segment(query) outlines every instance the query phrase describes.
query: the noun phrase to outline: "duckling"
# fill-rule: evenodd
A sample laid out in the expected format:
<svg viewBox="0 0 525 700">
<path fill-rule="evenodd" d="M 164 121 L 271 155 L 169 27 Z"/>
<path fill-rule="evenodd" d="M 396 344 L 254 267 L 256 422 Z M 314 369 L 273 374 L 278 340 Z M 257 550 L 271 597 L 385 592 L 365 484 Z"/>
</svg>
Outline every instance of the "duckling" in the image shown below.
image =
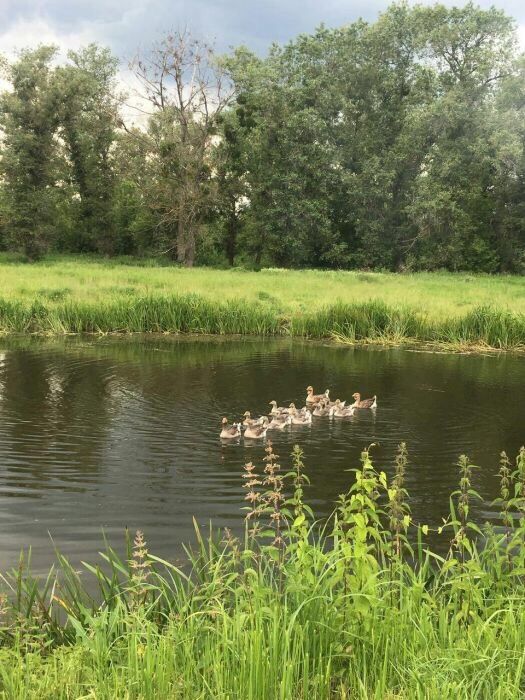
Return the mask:
<svg viewBox="0 0 525 700">
<path fill-rule="evenodd" d="M 278 430 L 283 431 L 287 426 L 291 424 L 291 415 L 273 415 L 272 419 L 268 425 L 268 430 Z"/>
<path fill-rule="evenodd" d="M 333 402 L 328 402 L 328 405 L 330 409 L 330 414 L 328 415 L 332 416 L 336 414 L 335 413 L 344 408 L 346 402 L 344 401 L 340 401 L 340 399 L 337 399 Z"/>
<path fill-rule="evenodd" d="M 259 425 L 263 422 L 263 417 L 258 418 L 256 419 L 251 417 L 251 415 L 250 411 L 246 411 L 243 415 L 244 419 L 243 422 L 243 426 L 246 427 L 250 425 Z"/>
<path fill-rule="evenodd" d="M 336 401 L 329 401 L 329 406 L 332 408 L 336 406 L 340 407 L 344 407 L 346 405 L 346 401 L 342 401 L 339 399 L 334 400 Z"/>
<path fill-rule="evenodd" d="M 248 425 L 244 433 L 244 437 L 250 439 L 261 439 L 265 437 L 268 429 L 268 419 L 264 416 L 262 423 L 255 425 Z"/>
<path fill-rule="evenodd" d="M 377 407 L 377 398 L 375 394 L 372 398 L 362 400 L 360 393 L 357 392 L 352 395 L 352 397 L 354 400 L 354 404 L 351 405 L 355 408 L 364 409 L 372 409 Z"/>
<path fill-rule="evenodd" d="M 289 415 L 294 415 L 294 413 L 296 413 L 301 416 L 304 416 L 308 413 L 310 413 L 310 408 L 306 406 L 302 407 L 301 409 L 297 409 L 294 403 L 292 402 L 289 406 L 288 411 Z"/>
<path fill-rule="evenodd" d="M 314 395 L 314 391 L 312 386 L 307 386 L 307 392 L 306 403 L 318 403 L 322 400 L 328 398 L 329 390 L 326 390 L 324 394 Z"/>
<path fill-rule="evenodd" d="M 236 438 L 241 436 L 240 423 L 235 423 L 229 426 L 228 420 L 225 416 L 221 421 L 222 429 L 220 434 L 220 438 L 225 439 L 231 439 Z"/>
<path fill-rule="evenodd" d="M 346 407 L 341 404 L 338 409 L 332 409 L 333 411 L 331 415 L 334 418 L 345 418 L 353 416 L 356 410 L 355 406 L 346 406 Z"/>
<path fill-rule="evenodd" d="M 323 401 L 316 405 L 316 406 L 313 411 L 313 416 L 318 417 L 322 417 L 329 416 L 330 414 L 330 408 L 325 401 Z"/>
<path fill-rule="evenodd" d="M 277 406 L 277 402 L 274 400 L 269 402 L 269 405 L 273 406 L 270 412 L 270 415 L 274 416 L 279 415 L 286 414 L 290 411 L 289 410 L 288 408 L 282 407 Z"/>
<path fill-rule="evenodd" d="M 295 407 L 291 415 L 291 421 L 292 425 L 311 425 L 312 421 L 312 415 L 310 411 L 306 410 L 302 413 L 298 411 Z"/>
</svg>

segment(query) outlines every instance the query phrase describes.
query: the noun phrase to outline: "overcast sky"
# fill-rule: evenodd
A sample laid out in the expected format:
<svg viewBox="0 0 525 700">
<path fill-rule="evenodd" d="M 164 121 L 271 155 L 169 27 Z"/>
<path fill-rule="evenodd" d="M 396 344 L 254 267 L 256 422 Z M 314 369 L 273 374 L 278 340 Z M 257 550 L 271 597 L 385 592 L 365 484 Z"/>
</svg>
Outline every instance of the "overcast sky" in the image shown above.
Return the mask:
<svg viewBox="0 0 525 700">
<path fill-rule="evenodd" d="M 371 21 L 389 4 L 387 0 L 0 0 L 0 51 L 9 54 L 16 48 L 51 42 L 58 44 L 64 50 L 94 41 L 110 46 L 119 58 L 127 60 L 139 45 L 146 46 L 160 36 L 165 30 L 187 26 L 195 33 L 204 38 L 215 41 L 218 49 L 226 50 L 231 46 L 243 44 L 262 54 L 272 41 L 284 42 L 302 32 L 310 32 L 322 22 L 331 27 L 343 25 L 361 17 Z M 518 24 L 522 43 L 525 47 L 525 2 L 521 0 L 480 0 L 479 5 L 486 8 L 494 4 L 515 18 Z M 451 2 L 446 0 L 446 4 L 466 4 L 461 0 Z"/>
</svg>

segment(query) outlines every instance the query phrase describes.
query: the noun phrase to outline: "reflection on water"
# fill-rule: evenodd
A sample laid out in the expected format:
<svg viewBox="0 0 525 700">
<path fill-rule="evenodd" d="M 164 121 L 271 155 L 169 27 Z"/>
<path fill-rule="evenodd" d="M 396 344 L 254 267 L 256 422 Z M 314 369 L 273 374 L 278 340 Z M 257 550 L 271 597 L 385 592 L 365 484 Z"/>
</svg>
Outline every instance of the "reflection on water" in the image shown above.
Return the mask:
<svg viewBox="0 0 525 700">
<path fill-rule="evenodd" d="M 192 517 L 205 524 L 211 517 L 217 527 L 242 523 L 242 463 L 262 458 L 262 445 L 238 442 L 224 446 L 218 438 L 221 417 L 238 418 L 247 408 L 255 414 L 266 410 L 269 401 L 302 403 L 308 383 L 320 391 L 329 386 L 334 398 L 349 398 L 354 391 L 379 397 L 378 411 L 362 411 L 348 421 L 315 420 L 311 428 L 299 427 L 271 436 L 283 463 L 295 443 L 302 445 L 312 485 L 307 494 L 319 515 L 329 513 L 337 496 L 347 489 L 361 449 L 373 442 L 376 463 L 390 472 L 398 442 L 407 441 L 411 460 L 407 480 L 414 518 L 434 524 L 447 512 L 449 494 L 457 482 L 456 458 L 465 451 L 478 466 L 474 485 L 486 500 L 473 511 L 479 521 L 494 516 L 489 503 L 497 494 L 497 469 L 500 449 L 514 454 L 525 440 L 525 358 L 517 356 L 468 356 L 388 350 L 353 349 L 292 341 L 177 339 L 47 340 L 0 340 L 0 569 L 14 564 L 21 547 L 32 545 L 35 569 L 46 568 L 52 557 L 53 544 L 76 560 L 90 558 L 102 547 L 102 528 L 113 543 L 121 542 L 125 528 L 144 530 L 153 550 L 163 556 L 176 556 L 180 542 L 192 539 Z"/>
</svg>

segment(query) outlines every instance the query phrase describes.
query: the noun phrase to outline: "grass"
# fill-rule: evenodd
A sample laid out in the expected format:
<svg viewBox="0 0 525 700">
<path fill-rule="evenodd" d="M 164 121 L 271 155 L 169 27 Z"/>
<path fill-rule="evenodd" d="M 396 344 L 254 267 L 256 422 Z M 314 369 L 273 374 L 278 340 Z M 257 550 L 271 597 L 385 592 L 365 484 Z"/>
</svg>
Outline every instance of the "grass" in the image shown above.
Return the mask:
<svg viewBox="0 0 525 700">
<path fill-rule="evenodd" d="M 342 342 L 427 343 L 460 349 L 476 348 L 521 349 L 525 346 L 525 277 L 431 273 L 401 275 L 383 273 L 264 270 L 258 273 L 239 270 L 186 269 L 160 266 L 158 261 L 138 262 L 58 256 L 33 265 L 24 264 L 4 255 L 0 260 L 0 331 L 7 333 L 153 332 L 270 335 L 288 335 L 315 338 L 332 338 Z"/>
<path fill-rule="evenodd" d="M 382 700 L 495 698 L 501 700 L 522 697 L 525 687 L 525 544 L 525 448 L 521 450 L 513 465 L 503 452 L 499 467 L 501 527 L 480 529 L 468 519 L 469 505 L 477 496 L 470 485 L 473 467 L 464 455 L 458 462 L 459 489 L 452 495 L 450 513 L 440 530 L 451 546 L 443 557 L 432 552 L 424 541 L 430 526 L 412 521 L 404 482 L 408 459 L 405 445 L 400 445 L 391 481 L 374 468 L 369 450 L 364 451 L 349 492 L 340 497 L 332 518 L 325 525 L 316 524 L 303 495 L 308 483 L 299 447 L 294 449 L 291 471 L 282 470 L 269 444 L 262 465 L 245 465 L 247 528 L 241 541 L 228 532 L 205 536 L 196 528 L 197 539 L 184 569 L 151 555 L 140 532 L 123 559 L 108 547 L 100 566 L 85 564 L 81 574 L 58 554 L 58 570 L 39 583 L 27 575 L 25 562 L 3 580 L 10 595 L 4 599 L 0 630 L 0 697 L 36 699 L 86 698 L 151 700 L 155 698 L 337 699 Z M 92 599 L 83 580 L 89 572 L 98 583 L 98 595 Z"/>
</svg>

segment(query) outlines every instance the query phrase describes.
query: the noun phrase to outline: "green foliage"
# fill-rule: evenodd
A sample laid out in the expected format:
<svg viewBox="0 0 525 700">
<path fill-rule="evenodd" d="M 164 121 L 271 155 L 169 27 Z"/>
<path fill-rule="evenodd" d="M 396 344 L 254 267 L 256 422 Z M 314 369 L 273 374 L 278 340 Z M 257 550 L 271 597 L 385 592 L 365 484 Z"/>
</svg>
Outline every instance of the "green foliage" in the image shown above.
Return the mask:
<svg viewBox="0 0 525 700">
<path fill-rule="evenodd" d="M 0 248 L 23 252 L 33 260 L 50 248 L 60 251 L 163 255 L 182 264 L 236 265 L 406 271 L 437 270 L 523 273 L 525 269 L 525 60 L 518 52 L 514 20 L 493 7 L 483 11 L 470 2 L 461 7 L 411 5 L 401 2 L 390 5 L 373 24 L 360 20 L 333 30 L 323 26 L 282 46 L 274 44 L 263 59 L 241 46 L 223 58 L 188 31 L 170 33 L 131 63 L 141 92 L 140 122 L 120 109 L 123 101 L 115 80 L 118 63 L 108 50 L 94 45 L 70 52 L 66 64 L 54 66 L 54 47 L 22 52 L 13 63 L 2 62 L 10 88 L 0 96 Z"/>
<path fill-rule="evenodd" d="M 61 97 L 60 133 L 64 141 L 71 166 L 71 177 L 79 197 L 79 206 L 75 216 L 76 232 L 74 247 L 79 251 L 118 252 L 113 211 L 115 180 L 111 158 L 111 150 L 115 140 L 119 101 L 115 79 L 118 63 L 108 49 L 101 49 L 95 43 L 77 52 L 70 51 L 68 55 L 71 63 L 58 69 L 56 78 Z"/>
<path fill-rule="evenodd" d="M 22 51 L 15 63 L 5 66 L 5 74 L 12 86 L 12 91 L 2 93 L 0 100 L 0 127 L 3 133 L 0 167 L 2 176 L 2 191 L 5 243 L 12 249 L 21 250 L 31 259 L 38 259 L 49 246 L 52 238 L 54 209 L 56 202 L 55 174 L 57 151 L 53 136 L 57 126 L 58 97 L 53 80 L 53 71 L 50 65 L 57 48 L 50 46 L 42 46 L 37 49 Z"/>
<path fill-rule="evenodd" d="M 374 467 L 369 448 L 364 450 L 350 490 L 340 497 L 334 514 L 325 523 L 315 523 L 303 494 L 308 482 L 300 449 L 294 447 L 291 471 L 282 473 L 270 445 L 267 449 L 264 470 L 251 463 L 245 466 L 248 513 L 245 534 L 241 540 L 228 530 L 205 537 L 196 525 L 196 544 L 187 551 L 187 564 L 181 568 L 152 554 L 139 531 L 122 558 L 108 544 L 99 565 L 84 563 L 82 574 L 58 553 L 57 567 L 44 579 L 30 576 L 30 561 L 22 557 L 19 567 L 1 578 L 5 594 L 0 600 L 0 698 L 168 698 L 241 697 L 256 700 L 278 697 L 293 700 L 306 697 L 350 699 L 381 698 L 515 698 L 521 695 L 524 681 L 525 597 L 523 592 L 525 523 L 522 517 L 510 519 L 503 533 L 488 525 L 482 529 L 469 521 L 468 502 L 476 496 L 471 487 L 472 467 L 466 457 L 459 458 L 458 506 L 433 535 L 444 540 L 437 555 L 426 542 L 429 524 L 414 523 L 407 512 L 409 497 L 403 486 L 408 457 L 405 445 L 400 445 L 392 482 Z M 521 448 L 512 473 L 507 459 L 503 465 L 507 487 L 519 500 L 509 505 L 512 512 L 523 508 L 525 448 Z M 392 546 L 403 531 L 404 547 Z M 91 575 L 97 592 L 85 579 Z M 404 560 L 402 550 L 413 553 Z"/>
</svg>

